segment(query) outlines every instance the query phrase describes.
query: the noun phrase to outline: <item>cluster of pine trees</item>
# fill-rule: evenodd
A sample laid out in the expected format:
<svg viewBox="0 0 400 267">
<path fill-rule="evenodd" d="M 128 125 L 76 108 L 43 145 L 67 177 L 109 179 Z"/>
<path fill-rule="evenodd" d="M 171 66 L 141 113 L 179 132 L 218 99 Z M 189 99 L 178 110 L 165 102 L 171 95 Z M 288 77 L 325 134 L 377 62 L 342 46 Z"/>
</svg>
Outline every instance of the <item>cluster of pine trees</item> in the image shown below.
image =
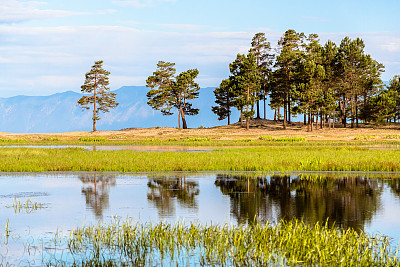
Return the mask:
<svg viewBox="0 0 400 267">
<path fill-rule="evenodd" d="M 264 101 L 264 120 L 266 112 L 266 97 L 270 99 L 269 106 L 275 111 L 274 120 L 283 120 L 284 129 L 294 116 L 302 114 L 304 118 L 304 124 L 308 124 L 308 128 L 311 132 L 314 124 L 322 128 L 327 124 L 332 128 L 338 122 L 342 123 L 345 128 L 349 121 L 352 127 L 358 127 L 359 122 L 368 123 L 380 123 L 397 122 L 400 118 L 400 76 L 394 76 L 389 85 L 385 87 L 381 79 L 381 74 L 384 70 L 384 66 L 365 53 L 363 40 L 359 38 L 352 40 L 348 37 L 344 38 L 339 45 L 329 41 L 322 45 L 319 41 L 317 33 L 307 35 L 291 30 L 287 30 L 279 41 L 276 49 L 272 49 L 264 33 L 257 33 L 252 40 L 251 47 L 247 55 L 238 54 L 236 60 L 229 65 L 231 74 L 229 78 L 222 81 L 219 87 L 214 90 L 217 106 L 212 107 L 213 112 L 218 115 L 220 120 L 227 119 L 230 125 L 231 108 L 237 108 L 241 114 L 241 127 L 246 120 L 246 128 L 249 129 L 249 121 L 255 116 L 260 119 L 260 102 Z"/>
</svg>

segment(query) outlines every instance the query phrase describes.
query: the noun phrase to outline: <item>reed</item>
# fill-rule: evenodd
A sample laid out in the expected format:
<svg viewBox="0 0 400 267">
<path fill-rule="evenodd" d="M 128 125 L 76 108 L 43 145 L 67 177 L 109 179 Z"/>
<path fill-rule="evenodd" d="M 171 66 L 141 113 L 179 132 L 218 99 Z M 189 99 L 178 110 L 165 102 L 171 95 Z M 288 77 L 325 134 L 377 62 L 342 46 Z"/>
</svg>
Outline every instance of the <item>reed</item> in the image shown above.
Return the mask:
<svg viewBox="0 0 400 267">
<path fill-rule="evenodd" d="M 322 224 L 308 225 L 301 221 L 282 221 L 275 225 L 269 224 L 256 224 L 247 226 L 219 225 L 204 225 L 196 223 L 186 224 L 182 222 L 171 224 L 162 222 L 155 224 L 145 224 L 135 223 L 131 220 L 122 221 L 117 220 L 110 224 L 99 224 L 76 229 L 72 231 L 68 240 L 68 248 L 73 260 L 73 264 L 85 266 L 100 266 L 106 265 L 110 266 L 131 265 L 137 266 L 172 265 L 266 266 L 400 266 L 397 254 L 399 249 L 393 250 L 390 245 L 387 237 L 378 235 L 372 236 L 363 232 L 328 227 L 328 223 Z"/>
</svg>

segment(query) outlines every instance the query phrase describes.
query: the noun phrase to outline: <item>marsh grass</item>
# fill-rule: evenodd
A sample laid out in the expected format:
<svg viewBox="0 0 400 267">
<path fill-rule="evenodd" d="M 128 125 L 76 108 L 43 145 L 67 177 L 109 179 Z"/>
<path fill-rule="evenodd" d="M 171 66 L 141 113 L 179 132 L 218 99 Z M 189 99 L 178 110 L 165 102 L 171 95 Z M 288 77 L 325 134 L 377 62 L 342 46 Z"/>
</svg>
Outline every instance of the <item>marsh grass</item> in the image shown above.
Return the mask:
<svg viewBox="0 0 400 267">
<path fill-rule="evenodd" d="M 8 139 L 0 138 L 0 144 L 23 144 L 27 143 L 27 140 L 25 139 Z"/>
<path fill-rule="evenodd" d="M 385 134 L 384 139 L 400 139 L 400 134 L 388 134 L 390 135 L 386 135 Z"/>
<path fill-rule="evenodd" d="M 157 224 L 146 224 L 134 223 L 130 220 L 122 221 L 117 220 L 109 225 L 100 224 L 76 229 L 72 231 L 68 240 L 68 247 L 75 264 L 85 266 L 101 266 L 106 265 L 110 266 L 131 265 L 150 266 L 167 264 L 178 265 L 182 264 L 230 266 L 366 266 L 399 266 L 398 250 L 392 250 L 387 237 L 378 235 L 372 236 L 361 231 L 339 229 L 334 227 L 328 227 L 328 223 L 322 224 L 309 225 L 297 220 L 288 222 L 282 221 L 275 225 L 269 224 L 256 224 L 248 226 L 218 225 L 204 225 L 196 223 L 186 224 L 180 222 L 173 224 L 161 222 Z"/>
<path fill-rule="evenodd" d="M 356 136 L 355 135 L 354 140 L 371 140 L 376 138 L 376 136 L 372 135 L 362 135 L 358 136 Z"/>
<path fill-rule="evenodd" d="M 0 171 L 7 172 L 32 172 L 55 171 L 108 171 L 131 172 L 168 171 L 391 171 L 400 171 L 400 150 L 371 150 L 355 147 L 287 146 L 273 146 L 269 147 L 252 147 L 233 149 L 222 149 L 209 152 L 154 152 L 132 151 L 90 151 L 78 148 L 51 149 L 33 148 L 0 148 Z"/>
</svg>

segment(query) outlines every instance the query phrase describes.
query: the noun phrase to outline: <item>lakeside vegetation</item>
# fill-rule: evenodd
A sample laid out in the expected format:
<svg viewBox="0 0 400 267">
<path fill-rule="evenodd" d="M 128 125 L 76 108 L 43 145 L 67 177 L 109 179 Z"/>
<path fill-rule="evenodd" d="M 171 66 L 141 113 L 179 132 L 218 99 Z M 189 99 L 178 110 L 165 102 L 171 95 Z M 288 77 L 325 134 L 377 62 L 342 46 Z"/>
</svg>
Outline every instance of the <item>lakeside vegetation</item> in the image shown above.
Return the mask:
<svg viewBox="0 0 400 267">
<path fill-rule="evenodd" d="M 392 250 L 387 236 L 371 235 L 351 229 L 346 230 L 328 227 L 328 223 L 311 225 L 296 220 L 288 222 L 282 221 L 274 225 L 269 223 L 244 226 L 222 225 L 205 225 L 194 223 L 188 225 L 181 222 L 170 224 L 161 222 L 154 225 L 150 223 L 144 224 L 134 223 L 130 220 L 122 221 L 117 220 L 112 223 L 95 225 L 79 228 L 72 231 L 68 240 L 68 247 L 75 264 L 86 266 L 118 266 L 122 264 L 128 264 L 144 266 L 167 263 L 203 265 L 240 266 L 287 266 L 310 265 L 326 266 L 330 265 L 341 266 L 399 266 L 398 250 Z"/>
<path fill-rule="evenodd" d="M 377 150 L 359 147 L 330 146 L 323 142 L 318 145 L 314 143 L 309 144 L 303 143 L 287 145 L 281 142 L 275 142 L 279 145 L 264 147 L 255 147 L 216 149 L 211 152 L 158 152 L 136 151 L 91 151 L 80 148 L 48 149 L 44 148 L 5 147 L 0 150 L 0 157 L 4 160 L 0 161 L 0 172 L 32 172 L 55 171 L 107 171 L 130 172 L 169 171 L 302 171 L 400 171 L 400 150 Z"/>
</svg>

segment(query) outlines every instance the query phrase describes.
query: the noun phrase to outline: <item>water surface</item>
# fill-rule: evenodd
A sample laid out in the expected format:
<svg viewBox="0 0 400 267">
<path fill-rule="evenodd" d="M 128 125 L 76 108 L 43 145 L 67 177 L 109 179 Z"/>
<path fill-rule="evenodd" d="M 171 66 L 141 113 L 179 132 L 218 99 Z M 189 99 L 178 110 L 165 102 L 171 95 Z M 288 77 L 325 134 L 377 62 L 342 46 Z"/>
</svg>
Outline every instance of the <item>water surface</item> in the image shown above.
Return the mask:
<svg viewBox="0 0 400 267">
<path fill-rule="evenodd" d="M 74 228 L 99 222 L 111 222 L 116 216 L 123 219 L 131 218 L 142 223 L 164 221 L 172 222 L 184 220 L 185 222 L 196 221 L 207 224 L 221 224 L 225 223 L 242 224 L 252 223 L 256 219 L 261 222 L 268 221 L 276 222 L 282 219 L 290 220 L 295 218 L 302 219 L 308 223 L 324 222 L 341 227 L 367 231 L 372 234 L 379 233 L 389 236 L 396 245 L 400 238 L 400 175 L 389 175 L 374 177 L 364 174 L 334 175 L 327 174 L 321 175 L 302 174 L 296 175 L 268 175 L 232 173 L 150 173 L 141 175 L 127 174 L 83 173 L 77 174 L 63 173 L 65 174 L 4 174 L 0 176 L 0 236 L 4 237 L 5 225 L 9 225 L 11 237 L 7 247 L 0 245 L 0 255 L 9 262 L 19 263 L 18 258 L 22 248 L 19 244 L 25 240 L 50 240 L 56 233 L 64 237 Z M 28 199 L 40 204 L 39 208 L 15 209 L 15 202 L 26 203 Z"/>
</svg>

